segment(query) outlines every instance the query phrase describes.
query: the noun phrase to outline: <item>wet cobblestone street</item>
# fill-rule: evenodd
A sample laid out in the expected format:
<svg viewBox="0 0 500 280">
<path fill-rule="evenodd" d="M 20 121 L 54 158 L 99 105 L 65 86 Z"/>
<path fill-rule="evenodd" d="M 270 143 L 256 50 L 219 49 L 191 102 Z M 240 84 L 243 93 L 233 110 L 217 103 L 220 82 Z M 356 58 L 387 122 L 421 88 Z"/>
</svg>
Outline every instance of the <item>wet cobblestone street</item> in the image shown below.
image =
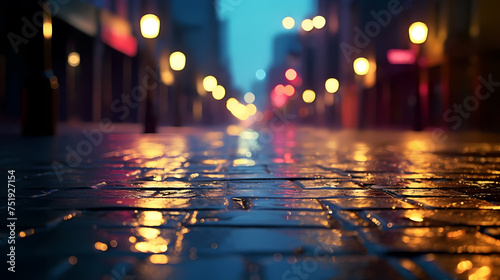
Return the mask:
<svg viewBox="0 0 500 280">
<path fill-rule="evenodd" d="M 16 278 L 1 279 L 250 279 L 254 280 L 275 279 L 500 279 L 500 139 L 499 135 L 446 133 L 438 138 L 430 132 L 375 132 L 337 131 L 293 126 L 270 135 L 267 128 L 252 130 L 232 126 L 217 130 L 196 128 L 168 129 L 159 134 L 98 134 L 96 130 L 63 136 L 30 138 L 6 137 L 1 140 L 0 163 L 3 172 L 16 170 Z M 0 236 L 3 256 L 8 250 L 8 230 L 4 226 Z M 7 192 L 2 192 L 2 218 L 7 215 Z M 12 277 L 4 267 L 1 274 Z"/>
</svg>

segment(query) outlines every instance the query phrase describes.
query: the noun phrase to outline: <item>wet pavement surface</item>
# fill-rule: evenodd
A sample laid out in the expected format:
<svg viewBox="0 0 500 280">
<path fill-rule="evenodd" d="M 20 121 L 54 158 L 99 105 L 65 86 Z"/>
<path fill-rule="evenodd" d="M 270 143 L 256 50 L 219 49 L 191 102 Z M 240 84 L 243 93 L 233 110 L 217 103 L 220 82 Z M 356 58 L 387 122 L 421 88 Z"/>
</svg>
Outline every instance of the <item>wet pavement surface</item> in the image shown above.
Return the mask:
<svg viewBox="0 0 500 280">
<path fill-rule="evenodd" d="M 281 279 L 500 279 L 500 136 L 483 134 L 447 134 L 436 140 L 432 133 L 330 131 L 322 129 L 294 127 L 272 131 L 265 127 L 253 130 L 231 126 L 226 129 L 211 130 L 198 128 L 168 129 L 156 135 L 124 134 L 100 134 L 92 130 L 59 137 L 22 138 L 6 137 L 1 140 L 0 163 L 3 173 L 15 169 L 16 273 L 9 273 L 4 261 L 2 279 Z M 9 231 L 4 227 L 0 234 L 3 258 L 9 251 Z M 7 190 L 1 194 L 3 221 L 7 215 Z"/>
</svg>

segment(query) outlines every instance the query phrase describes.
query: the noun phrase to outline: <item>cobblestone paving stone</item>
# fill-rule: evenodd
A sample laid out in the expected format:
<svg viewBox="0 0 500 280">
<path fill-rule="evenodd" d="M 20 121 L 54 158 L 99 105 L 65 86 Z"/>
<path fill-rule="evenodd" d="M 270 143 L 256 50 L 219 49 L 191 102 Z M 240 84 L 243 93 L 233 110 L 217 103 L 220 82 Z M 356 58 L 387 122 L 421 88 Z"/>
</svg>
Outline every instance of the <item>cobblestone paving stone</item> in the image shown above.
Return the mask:
<svg viewBox="0 0 500 280">
<path fill-rule="evenodd" d="M 484 134 L 452 134 L 442 143 L 433 142 L 431 133 L 329 131 L 321 129 L 289 127 L 270 136 L 258 129 L 235 132 L 236 126 L 226 130 L 180 129 L 157 135 L 117 134 L 104 135 L 103 142 L 93 131 L 94 143 L 82 135 L 30 138 L 5 137 L 2 141 L 0 167 L 16 170 L 16 210 L 18 235 L 16 241 L 16 278 L 2 270 L 3 279 L 241 279 L 496 279 L 500 279 L 500 136 Z M 2 253 L 7 251 L 8 231 L 4 229 L 0 234 Z M 2 197 L 2 215 L 6 215 L 6 193 Z"/>
</svg>

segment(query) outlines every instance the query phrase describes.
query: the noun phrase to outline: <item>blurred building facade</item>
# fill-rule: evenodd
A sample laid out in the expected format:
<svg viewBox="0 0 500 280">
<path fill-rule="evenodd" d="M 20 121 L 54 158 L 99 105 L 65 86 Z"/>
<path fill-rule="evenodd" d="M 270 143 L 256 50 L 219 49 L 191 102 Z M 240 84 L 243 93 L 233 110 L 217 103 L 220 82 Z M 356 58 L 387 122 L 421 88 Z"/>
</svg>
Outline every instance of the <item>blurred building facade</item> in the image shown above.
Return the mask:
<svg viewBox="0 0 500 280">
<path fill-rule="evenodd" d="M 188 1 L 176 0 L 163 1 L 157 0 L 138 1 L 122 0 L 50 0 L 52 15 L 51 37 L 52 53 L 52 69 L 59 82 L 59 93 L 58 120 L 63 121 L 90 121 L 97 122 L 105 118 L 118 122 L 144 122 L 145 102 L 136 102 L 142 95 L 145 87 L 152 88 L 154 95 L 153 108 L 160 124 L 173 125 L 223 121 L 224 114 L 213 114 L 214 110 L 222 113 L 225 105 L 213 102 L 204 91 L 200 81 L 207 75 L 214 75 L 230 89 L 230 79 L 221 54 L 221 27 L 216 14 L 216 7 L 211 1 L 195 0 Z M 0 57 L 2 86 L 2 118 L 13 120 L 20 119 L 21 93 L 25 85 L 23 74 L 30 65 L 23 57 L 22 44 L 20 53 L 15 51 L 12 42 L 7 41 L 2 44 Z M 22 34 L 23 17 L 31 24 L 34 14 L 42 9 L 36 0 L 2 3 L 2 36 L 15 32 Z M 141 36 L 140 21 L 143 14 L 156 14 L 160 20 L 160 32 L 156 39 L 146 39 Z M 176 51 L 184 52 L 187 64 L 183 70 L 176 72 L 169 67 L 169 55 Z M 68 60 L 71 53 L 79 54 L 78 64 L 71 65 Z M 34 26 L 40 33 L 44 26 L 38 26 L 35 21 Z"/>
<path fill-rule="evenodd" d="M 494 92 L 499 91 L 500 73 L 500 38 L 496 29 L 500 24 L 500 19 L 494 14 L 500 7 L 500 2 L 492 0 L 469 0 L 463 1 L 435 0 L 410 1 L 406 0 L 318 0 L 318 14 L 326 18 L 325 28 L 308 31 L 300 30 L 302 49 L 301 71 L 305 73 L 304 84 L 317 93 L 315 105 L 301 104 L 313 111 L 313 122 L 347 128 L 412 128 L 417 130 L 444 126 L 452 130 L 475 129 L 499 131 L 500 115 L 495 107 L 500 101 L 500 96 Z M 425 22 L 429 30 L 427 40 L 421 45 L 414 44 L 410 41 L 408 29 L 413 22 Z M 370 71 L 364 76 L 356 75 L 352 64 L 357 57 L 366 57 L 370 63 Z M 340 90 L 334 94 L 326 93 L 325 82 L 330 77 L 340 80 Z"/>
</svg>

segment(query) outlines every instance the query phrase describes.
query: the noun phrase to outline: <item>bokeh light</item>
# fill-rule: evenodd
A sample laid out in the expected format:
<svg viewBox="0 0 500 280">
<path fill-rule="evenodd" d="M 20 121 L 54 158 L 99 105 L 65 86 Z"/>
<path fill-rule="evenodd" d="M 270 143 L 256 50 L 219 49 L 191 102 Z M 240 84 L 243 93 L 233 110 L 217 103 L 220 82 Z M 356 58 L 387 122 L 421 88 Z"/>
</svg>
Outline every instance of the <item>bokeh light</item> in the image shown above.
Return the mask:
<svg viewBox="0 0 500 280">
<path fill-rule="evenodd" d="M 303 30 L 309 32 L 307 31 L 311 31 L 314 27 L 313 21 L 310 19 L 306 19 L 302 21 L 301 26 Z"/>
<path fill-rule="evenodd" d="M 257 113 L 257 107 L 253 104 L 248 104 L 247 106 L 246 104 L 247 111 L 249 115 L 253 115 Z"/>
<path fill-rule="evenodd" d="M 181 52 L 177 52 L 179 51 L 172 53 L 170 56 L 170 65 L 173 71 L 179 71 L 183 70 L 186 64 L 186 56 Z"/>
<path fill-rule="evenodd" d="M 295 88 L 291 85 L 287 85 L 286 87 L 285 85 L 283 92 L 284 90 L 285 95 L 289 96 L 293 96 L 293 95 L 295 92 Z"/>
<path fill-rule="evenodd" d="M 80 57 L 79 53 L 75 52 L 71 52 L 68 56 L 68 63 L 70 66 L 75 67 L 79 66 L 80 62 Z"/>
<path fill-rule="evenodd" d="M 284 85 L 280 84 L 278 84 L 274 89 L 277 95 L 281 95 L 285 94 L 285 89 Z"/>
<path fill-rule="evenodd" d="M 255 72 L 257 73 L 255 74 L 257 79 L 262 80 L 267 76 L 265 75 L 267 75 L 265 70 L 261 69 L 259 69 Z"/>
<path fill-rule="evenodd" d="M 43 29 L 43 34 L 45 39 L 49 39 L 52 38 L 52 21 L 51 23 L 50 19 L 46 20 L 44 18 Z"/>
<path fill-rule="evenodd" d="M 214 89 L 217 85 L 217 79 L 213 76 L 208 76 L 203 79 L 203 86 L 206 91 L 210 92 L 214 90 Z"/>
<path fill-rule="evenodd" d="M 239 102 L 234 98 L 229 98 L 226 102 L 226 108 L 230 111 L 232 111 Z"/>
<path fill-rule="evenodd" d="M 293 69 L 288 69 L 287 71 L 286 69 L 285 75 L 286 79 L 288 79 L 290 81 L 294 80 L 297 76 L 297 72 Z"/>
<path fill-rule="evenodd" d="M 314 28 L 318 29 L 322 29 L 326 24 L 326 19 L 322 16 L 319 15 L 315 17 L 312 20 Z"/>
<path fill-rule="evenodd" d="M 359 57 L 361 58 L 358 58 L 354 61 L 353 66 L 354 70 L 357 75 L 366 75 L 369 71 L 369 62 L 366 58 L 362 57 Z"/>
<path fill-rule="evenodd" d="M 223 99 L 225 95 L 226 92 L 224 87 L 220 85 L 218 85 L 213 89 L 212 94 L 214 98 L 214 99 L 219 100 Z"/>
<path fill-rule="evenodd" d="M 303 93 L 302 97 L 304 102 L 309 103 L 313 103 L 316 97 L 316 96 L 315 92 L 311 90 L 305 90 Z"/>
<path fill-rule="evenodd" d="M 295 24 L 295 20 L 291 17 L 285 17 L 282 22 L 283 25 L 285 29 L 289 29 L 293 28 Z"/>
<path fill-rule="evenodd" d="M 248 92 L 244 95 L 244 99 L 246 103 L 253 103 L 255 100 L 255 96 L 252 92 Z"/>
<path fill-rule="evenodd" d="M 149 38 L 147 39 L 155 38 L 158 36 L 160 28 L 160 21 L 158 17 L 156 15 L 152 14 L 147 14 L 142 17 L 140 21 L 140 25 L 141 33 L 144 38 Z"/>
<path fill-rule="evenodd" d="M 409 34 L 411 42 L 415 44 L 421 44 L 425 42 L 427 38 L 428 32 L 428 28 L 426 24 L 422 22 L 414 22 L 409 28 Z"/>
<path fill-rule="evenodd" d="M 325 85 L 325 89 L 330 93 L 334 93 L 338 91 L 339 87 L 339 81 L 336 79 L 334 78 L 330 78 L 326 80 Z"/>
</svg>

